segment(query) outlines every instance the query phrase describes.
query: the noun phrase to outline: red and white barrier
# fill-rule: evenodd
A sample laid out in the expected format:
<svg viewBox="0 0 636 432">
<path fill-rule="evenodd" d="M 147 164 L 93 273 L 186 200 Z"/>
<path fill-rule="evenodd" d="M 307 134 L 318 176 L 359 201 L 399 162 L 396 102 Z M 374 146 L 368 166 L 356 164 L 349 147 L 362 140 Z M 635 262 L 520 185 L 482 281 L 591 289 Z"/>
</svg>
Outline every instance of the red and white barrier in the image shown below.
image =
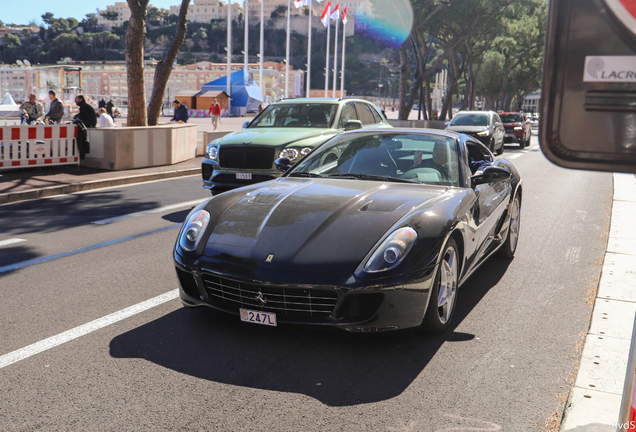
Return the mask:
<svg viewBox="0 0 636 432">
<path fill-rule="evenodd" d="M 21 125 L 19 126 L 8 126 L 0 127 L 0 170 L 12 168 L 31 167 L 41 165 L 45 166 L 79 164 L 79 153 L 76 146 L 77 126 L 73 125 L 39 125 L 35 126 Z"/>
</svg>

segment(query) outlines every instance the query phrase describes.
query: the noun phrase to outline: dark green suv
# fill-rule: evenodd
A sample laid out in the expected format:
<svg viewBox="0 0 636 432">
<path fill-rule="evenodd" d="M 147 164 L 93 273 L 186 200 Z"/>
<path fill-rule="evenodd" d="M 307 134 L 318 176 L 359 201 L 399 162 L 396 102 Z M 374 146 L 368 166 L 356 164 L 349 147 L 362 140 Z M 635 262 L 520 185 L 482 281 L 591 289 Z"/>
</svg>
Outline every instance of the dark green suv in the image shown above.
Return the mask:
<svg viewBox="0 0 636 432">
<path fill-rule="evenodd" d="M 347 123 L 357 123 L 364 127 L 391 127 L 379 107 L 365 99 L 347 97 L 339 99 L 335 98 L 309 98 L 281 100 L 268 106 L 250 122 L 245 124 L 243 130 L 231 133 L 208 144 L 202 168 L 204 187 L 211 190 L 213 194 L 254 183 L 275 179 L 282 174 L 275 166 L 275 159 L 286 158 L 293 164 L 318 146 L 344 130 Z"/>
</svg>

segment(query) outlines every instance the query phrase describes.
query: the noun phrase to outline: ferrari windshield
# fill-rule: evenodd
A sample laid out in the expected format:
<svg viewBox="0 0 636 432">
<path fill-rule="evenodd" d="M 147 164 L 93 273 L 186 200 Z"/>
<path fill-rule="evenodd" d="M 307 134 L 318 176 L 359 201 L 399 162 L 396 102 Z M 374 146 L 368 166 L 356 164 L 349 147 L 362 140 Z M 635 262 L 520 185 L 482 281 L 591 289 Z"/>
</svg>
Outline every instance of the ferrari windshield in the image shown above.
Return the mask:
<svg viewBox="0 0 636 432">
<path fill-rule="evenodd" d="M 339 136 L 326 143 L 313 152 L 287 175 L 291 177 L 315 177 L 419 183 L 438 185 L 459 186 L 457 139 L 445 136 L 427 133 L 358 132 Z"/>
<path fill-rule="evenodd" d="M 269 105 L 247 128 L 275 127 L 304 128 L 330 128 L 337 110 L 338 104 L 314 103 L 295 103 L 291 104 L 279 104 Z"/>
<path fill-rule="evenodd" d="M 506 123 L 519 122 L 523 122 L 523 117 L 519 114 L 501 114 L 500 117 L 502 121 L 502 122 Z"/>
<path fill-rule="evenodd" d="M 451 120 L 450 125 L 453 126 L 489 126 L 489 115 L 480 113 L 476 114 L 463 114 L 459 113 Z"/>
</svg>

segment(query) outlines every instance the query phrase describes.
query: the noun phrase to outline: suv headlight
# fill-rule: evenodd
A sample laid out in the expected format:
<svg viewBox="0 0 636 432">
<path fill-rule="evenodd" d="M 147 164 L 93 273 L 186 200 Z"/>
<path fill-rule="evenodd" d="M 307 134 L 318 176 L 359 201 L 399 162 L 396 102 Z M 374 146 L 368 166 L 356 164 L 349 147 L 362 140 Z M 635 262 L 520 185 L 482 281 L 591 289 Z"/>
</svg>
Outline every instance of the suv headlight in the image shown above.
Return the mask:
<svg viewBox="0 0 636 432">
<path fill-rule="evenodd" d="M 213 142 L 212 142 L 207 146 L 206 151 L 206 157 L 212 160 L 217 160 L 218 156 L 218 149 L 217 145 Z"/>
<path fill-rule="evenodd" d="M 292 148 L 289 148 L 282 150 L 279 155 L 279 158 L 286 158 L 292 161 L 296 160 L 298 158 L 299 154 L 298 150 Z"/>
<path fill-rule="evenodd" d="M 515 126 L 514 129 L 516 131 L 520 131 L 524 129 L 520 126 Z"/>
<path fill-rule="evenodd" d="M 364 271 L 368 273 L 375 273 L 389 270 L 398 266 L 409 252 L 417 238 L 417 234 L 415 230 L 409 227 L 404 227 L 395 231 L 380 244 L 364 266 Z"/>
<path fill-rule="evenodd" d="M 481 132 L 478 132 L 477 135 L 479 136 L 488 136 L 489 134 L 489 130 L 485 130 Z"/>
<path fill-rule="evenodd" d="M 205 210 L 195 210 L 188 217 L 181 232 L 179 240 L 179 245 L 185 250 L 191 252 L 196 249 L 205 231 L 210 219 L 210 214 Z"/>
</svg>

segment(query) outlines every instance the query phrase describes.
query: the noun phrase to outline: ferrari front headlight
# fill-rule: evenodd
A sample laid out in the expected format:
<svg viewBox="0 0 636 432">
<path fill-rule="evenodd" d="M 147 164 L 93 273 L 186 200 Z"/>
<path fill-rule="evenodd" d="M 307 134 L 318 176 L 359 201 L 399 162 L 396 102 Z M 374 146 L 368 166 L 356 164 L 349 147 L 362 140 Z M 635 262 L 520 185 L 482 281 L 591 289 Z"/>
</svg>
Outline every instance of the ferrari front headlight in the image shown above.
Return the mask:
<svg viewBox="0 0 636 432">
<path fill-rule="evenodd" d="M 218 156 L 218 149 L 217 145 L 212 142 L 207 146 L 206 153 L 206 157 L 212 160 L 217 160 Z"/>
<path fill-rule="evenodd" d="M 299 154 L 298 150 L 292 148 L 289 148 L 282 150 L 279 155 L 279 158 L 286 158 L 292 161 L 296 160 L 298 158 Z"/>
<path fill-rule="evenodd" d="M 208 211 L 204 210 L 196 210 L 191 213 L 185 223 L 180 236 L 179 244 L 185 251 L 194 251 L 197 247 L 205 231 L 210 219 L 210 215 Z"/>
<path fill-rule="evenodd" d="M 384 240 L 369 259 L 364 267 L 364 271 L 368 273 L 375 273 L 389 270 L 398 266 L 403 260 L 411 249 L 417 238 L 417 234 L 415 230 L 409 227 L 404 227 L 395 231 Z"/>
</svg>

